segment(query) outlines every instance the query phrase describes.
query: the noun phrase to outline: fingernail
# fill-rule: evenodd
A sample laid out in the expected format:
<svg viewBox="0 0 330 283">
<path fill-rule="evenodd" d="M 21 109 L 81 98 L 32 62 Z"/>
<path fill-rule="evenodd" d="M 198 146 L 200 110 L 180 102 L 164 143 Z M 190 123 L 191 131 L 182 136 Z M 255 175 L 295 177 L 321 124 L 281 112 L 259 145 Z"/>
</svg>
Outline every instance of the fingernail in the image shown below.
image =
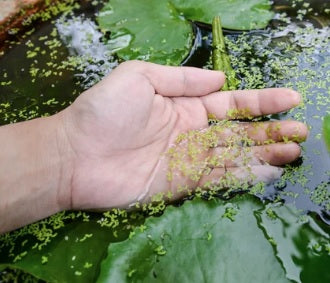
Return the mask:
<svg viewBox="0 0 330 283">
<path fill-rule="evenodd" d="M 297 92 L 293 90 L 290 90 L 290 94 L 293 101 L 293 105 L 296 107 L 297 106 L 301 103 L 301 95 Z"/>
</svg>

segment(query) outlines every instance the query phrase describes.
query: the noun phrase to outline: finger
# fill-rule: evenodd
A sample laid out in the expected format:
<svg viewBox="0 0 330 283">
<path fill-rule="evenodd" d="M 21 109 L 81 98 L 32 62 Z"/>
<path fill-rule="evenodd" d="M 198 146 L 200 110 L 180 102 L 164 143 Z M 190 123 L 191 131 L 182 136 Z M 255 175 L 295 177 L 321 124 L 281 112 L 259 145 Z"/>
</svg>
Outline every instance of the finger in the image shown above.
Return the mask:
<svg viewBox="0 0 330 283">
<path fill-rule="evenodd" d="M 254 185 L 260 182 L 264 182 L 266 184 L 270 183 L 280 178 L 283 172 L 282 168 L 266 164 L 262 165 L 258 165 L 252 166 L 248 168 L 244 167 L 225 168 L 216 168 L 211 171 L 209 175 L 203 175 L 199 181 L 198 186 L 209 190 L 238 189 L 242 188 L 244 184 Z"/>
<path fill-rule="evenodd" d="M 300 94 L 290 89 L 282 88 L 277 89 L 246 90 L 218 92 L 202 97 L 201 100 L 207 112 L 215 115 L 219 119 L 236 119 L 249 118 L 286 111 L 300 104 Z"/>
<path fill-rule="evenodd" d="M 237 147 L 233 149 L 224 147 L 218 147 L 210 149 L 209 153 L 210 159 L 212 163 L 209 167 L 230 167 L 243 167 L 253 165 L 259 165 L 267 163 L 271 165 L 278 166 L 293 162 L 295 160 L 299 157 L 301 153 L 301 149 L 298 144 L 294 143 L 277 143 L 273 144 L 260 146 L 246 147 Z"/>
<path fill-rule="evenodd" d="M 308 133 L 308 129 L 306 125 L 300 122 L 294 121 L 273 121 L 271 122 L 263 122 L 241 123 L 234 123 L 228 124 L 227 122 L 226 127 L 221 124 L 211 126 L 209 130 L 216 133 L 219 140 L 218 145 L 224 146 L 229 143 L 235 141 L 240 142 L 246 138 L 258 145 L 273 143 L 278 142 L 287 142 L 291 141 L 300 142 L 306 140 Z"/>
<path fill-rule="evenodd" d="M 243 123 L 243 126 L 247 132 L 249 138 L 253 140 L 257 145 L 266 144 L 264 143 L 284 142 L 293 141 L 298 142 L 302 142 L 306 140 L 308 133 L 308 129 L 306 125 L 300 122 L 292 121 L 278 121 L 274 122 L 250 123 Z"/>
<path fill-rule="evenodd" d="M 301 153 L 301 149 L 299 145 L 295 143 L 291 142 L 293 143 L 278 143 L 267 145 L 253 147 L 252 151 L 253 151 L 254 156 L 263 161 L 275 166 L 279 166 L 287 164 L 292 162 L 297 159 L 300 155 Z"/>
<path fill-rule="evenodd" d="M 156 93 L 165 96 L 173 97 L 184 96 L 203 96 L 216 91 L 219 90 L 224 83 L 225 79 L 223 72 L 217 71 L 207 70 L 191 67 L 177 67 L 165 66 L 139 61 L 127 61 L 119 66 L 117 69 L 126 69 L 131 72 L 136 72 L 147 78 L 150 83 L 154 88 Z"/>
<path fill-rule="evenodd" d="M 229 146 L 238 145 L 247 146 L 269 144 L 279 142 L 288 142 L 292 141 L 297 142 L 301 142 L 305 140 L 308 134 L 308 130 L 306 125 L 300 122 L 292 121 L 261 122 L 243 123 L 238 123 L 227 121 L 222 121 L 205 129 L 199 131 L 199 135 L 205 139 L 199 138 L 199 142 L 203 144 L 204 147 Z"/>
</svg>

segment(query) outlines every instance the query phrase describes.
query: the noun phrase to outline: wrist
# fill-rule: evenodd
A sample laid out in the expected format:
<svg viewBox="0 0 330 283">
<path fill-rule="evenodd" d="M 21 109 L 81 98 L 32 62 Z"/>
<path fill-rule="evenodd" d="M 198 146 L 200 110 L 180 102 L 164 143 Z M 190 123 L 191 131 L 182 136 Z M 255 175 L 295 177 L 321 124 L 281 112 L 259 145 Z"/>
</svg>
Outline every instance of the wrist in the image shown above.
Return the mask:
<svg viewBox="0 0 330 283">
<path fill-rule="evenodd" d="M 56 156 L 57 184 L 57 198 L 56 200 L 59 211 L 72 209 L 72 182 L 74 167 L 74 153 L 67 134 L 67 126 L 65 117 L 66 115 L 65 110 L 55 115 L 48 118 L 54 120 L 52 121 L 54 129 L 54 138 L 55 142 Z"/>
<path fill-rule="evenodd" d="M 69 148 L 66 144 L 65 136 L 62 132 L 61 125 L 61 115 L 58 114 L 50 117 L 37 119 L 12 125 L 7 125 L 0 128 L 0 139 L 2 142 L 3 149 L 0 153 L 1 162 L 0 167 L 0 215 L 7 215 L 0 220 L 0 233 L 15 229 L 22 226 L 49 216 L 62 210 L 70 208 L 71 197 L 70 190 L 71 166 Z"/>
</svg>

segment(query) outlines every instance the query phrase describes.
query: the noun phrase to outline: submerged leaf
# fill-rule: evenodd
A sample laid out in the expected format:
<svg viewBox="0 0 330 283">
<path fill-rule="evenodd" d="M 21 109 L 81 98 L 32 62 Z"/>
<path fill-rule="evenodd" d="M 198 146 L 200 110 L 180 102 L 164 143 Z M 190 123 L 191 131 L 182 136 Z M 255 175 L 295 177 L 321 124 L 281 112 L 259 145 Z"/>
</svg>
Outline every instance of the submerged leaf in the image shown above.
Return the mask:
<svg viewBox="0 0 330 283">
<path fill-rule="evenodd" d="M 228 203 L 219 200 L 205 201 L 198 199 L 186 202 L 181 208 L 169 207 L 160 218 L 149 218 L 146 222 L 147 229 L 143 232 L 137 230 L 134 237 L 126 241 L 110 245 L 107 258 L 102 262 L 101 273 L 98 282 L 229 282 L 288 282 L 281 266 L 275 257 L 271 245 L 264 236 L 263 232 L 259 228 L 253 212 L 262 207 L 253 197 L 246 196 L 236 198 Z"/>
<path fill-rule="evenodd" d="M 138 59 L 159 63 L 173 65 L 179 65 L 188 54 L 193 41 L 193 31 L 189 21 L 196 21 L 211 24 L 213 16 L 220 15 L 225 28 L 241 30 L 247 30 L 265 27 L 273 15 L 269 10 L 270 6 L 268 0 L 254 0 L 250 1 L 240 0 L 208 0 L 204 1 L 192 0 L 159 0 L 155 1 L 143 0 L 138 1 L 132 0 L 112 0 L 103 8 L 98 17 L 98 21 L 101 28 L 104 32 L 111 32 L 111 39 L 108 43 L 110 49 L 117 53 L 123 60 Z"/>
<path fill-rule="evenodd" d="M 311 216 L 303 215 L 292 206 L 270 203 L 266 206 L 261 204 L 257 199 L 249 195 L 236 197 L 226 202 L 215 199 L 207 202 L 199 199 L 187 202 L 179 208 L 169 207 L 160 218 L 149 218 L 145 223 L 146 229 L 142 231 L 137 230 L 134 237 L 123 242 L 113 244 L 109 246 L 107 258 L 102 262 L 100 275 L 98 282 L 237 282 L 293 282 L 330 282 L 328 269 L 330 262 L 329 226 L 318 224 Z"/>
</svg>

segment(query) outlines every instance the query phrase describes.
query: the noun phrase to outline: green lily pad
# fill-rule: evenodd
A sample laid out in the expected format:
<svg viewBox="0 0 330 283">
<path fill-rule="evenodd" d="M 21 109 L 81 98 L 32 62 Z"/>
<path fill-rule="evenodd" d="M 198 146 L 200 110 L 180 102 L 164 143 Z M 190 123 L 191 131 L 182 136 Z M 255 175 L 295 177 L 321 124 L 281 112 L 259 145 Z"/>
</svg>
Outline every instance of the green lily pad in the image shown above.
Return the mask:
<svg viewBox="0 0 330 283">
<path fill-rule="evenodd" d="M 205 201 L 198 199 L 186 202 L 181 208 L 169 207 L 161 217 L 157 218 L 153 217 L 146 220 L 145 224 L 146 228 L 142 233 L 140 229 L 135 230 L 135 236 L 128 240 L 110 245 L 108 251 L 108 255 L 101 265 L 101 272 L 98 282 L 229 282 L 290 282 L 286 279 L 284 271 L 274 255 L 272 246 L 258 227 L 254 212 L 262 207 L 257 200 L 248 196 L 243 197 L 236 197 L 233 201 L 225 202 L 219 200 Z"/>
<path fill-rule="evenodd" d="M 109 48 L 118 54 L 118 56 L 124 60 L 138 59 L 162 64 L 175 65 L 180 64 L 189 53 L 193 40 L 193 32 L 190 21 L 196 21 L 211 24 L 213 16 L 220 15 L 222 21 L 223 27 L 231 29 L 244 30 L 263 28 L 267 25 L 273 14 L 270 10 L 270 5 L 268 0 L 253 0 L 249 1 L 241 0 L 208 0 L 204 1 L 194 0 L 174 0 L 170 1 L 164 0 L 153 1 L 145 0 L 112 0 L 106 4 L 99 14 L 98 18 L 98 22 L 103 32 L 111 32 L 111 38 L 108 42 Z"/>
</svg>

